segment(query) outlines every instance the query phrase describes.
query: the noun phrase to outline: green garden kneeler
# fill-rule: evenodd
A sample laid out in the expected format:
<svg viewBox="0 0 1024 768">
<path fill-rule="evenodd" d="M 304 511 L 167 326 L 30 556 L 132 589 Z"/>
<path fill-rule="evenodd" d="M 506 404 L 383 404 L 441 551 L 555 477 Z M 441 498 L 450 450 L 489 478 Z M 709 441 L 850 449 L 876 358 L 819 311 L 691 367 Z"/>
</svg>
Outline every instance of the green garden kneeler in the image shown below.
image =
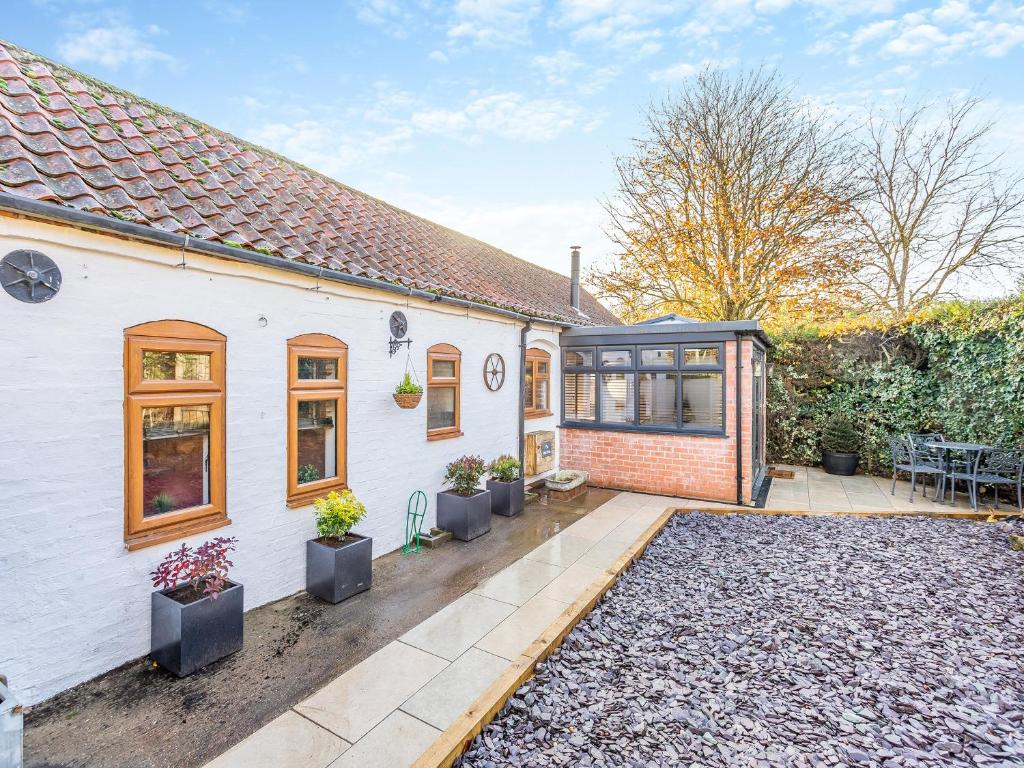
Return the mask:
<svg viewBox="0 0 1024 768">
<path fill-rule="evenodd" d="M 407 506 L 407 517 L 405 543 L 402 548 L 403 554 L 414 553 L 420 551 L 420 530 L 428 504 L 426 495 L 423 491 L 417 490 L 410 496 Z"/>
</svg>

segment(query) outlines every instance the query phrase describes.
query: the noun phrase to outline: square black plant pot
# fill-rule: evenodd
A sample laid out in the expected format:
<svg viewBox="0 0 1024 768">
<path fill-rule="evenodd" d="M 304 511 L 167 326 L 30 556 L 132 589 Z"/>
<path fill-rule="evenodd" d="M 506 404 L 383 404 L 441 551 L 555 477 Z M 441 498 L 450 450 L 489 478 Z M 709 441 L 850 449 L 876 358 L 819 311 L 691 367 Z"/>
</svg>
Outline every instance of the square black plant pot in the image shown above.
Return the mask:
<svg viewBox="0 0 1024 768">
<path fill-rule="evenodd" d="M 372 579 L 372 539 L 350 533 L 340 540 L 332 537 L 324 537 L 307 541 L 306 578 L 306 590 L 311 594 L 330 603 L 336 604 L 371 587 Z"/>
<path fill-rule="evenodd" d="M 241 649 L 243 642 L 244 611 L 243 586 L 229 581 L 216 599 L 208 595 L 190 602 L 181 602 L 170 595 L 187 594 L 187 588 L 168 589 L 152 593 L 151 604 L 151 659 L 181 678 Z"/>
<path fill-rule="evenodd" d="M 523 512 L 525 499 L 525 481 L 523 477 L 510 482 L 506 482 L 492 479 L 487 480 L 486 486 L 491 495 L 491 513 L 511 517 Z"/>
<path fill-rule="evenodd" d="M 464 541 L 470 541 L 490 531 L 491 497 L 491 491 L 479 490 L 470 496 L 460 496 L 451 491 L 442 491 L 437 494 L 437 527 L 451 532 L 454 538 Z"/>
</svg>

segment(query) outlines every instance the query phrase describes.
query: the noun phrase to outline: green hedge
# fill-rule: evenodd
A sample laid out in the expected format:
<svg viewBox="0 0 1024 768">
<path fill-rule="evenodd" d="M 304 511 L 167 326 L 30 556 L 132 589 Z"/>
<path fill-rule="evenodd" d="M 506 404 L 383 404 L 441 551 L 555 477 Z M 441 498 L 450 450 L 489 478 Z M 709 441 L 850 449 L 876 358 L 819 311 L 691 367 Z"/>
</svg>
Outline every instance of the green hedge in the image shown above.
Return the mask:
<svg viewBox="0 0 1024 768">
<path fill-rule="evenodd" d="M 826 416 L 839 408 L 853 414 L 863 437 L 861 468 L 884 475 L 891 466 L 886 443 L 887 435 L 924 431 L 942 431 L 949 439 L 1013 445 L 1024 444 L 1024 297 L 1006 301 L 944 304 L 899 325 L 887 327 L 831 328 L 801 327 L 774 333 L 769 393 L 768 459 L 774 463 L 817 464 L 820 459 L 820 436 Z"/>
</svg>

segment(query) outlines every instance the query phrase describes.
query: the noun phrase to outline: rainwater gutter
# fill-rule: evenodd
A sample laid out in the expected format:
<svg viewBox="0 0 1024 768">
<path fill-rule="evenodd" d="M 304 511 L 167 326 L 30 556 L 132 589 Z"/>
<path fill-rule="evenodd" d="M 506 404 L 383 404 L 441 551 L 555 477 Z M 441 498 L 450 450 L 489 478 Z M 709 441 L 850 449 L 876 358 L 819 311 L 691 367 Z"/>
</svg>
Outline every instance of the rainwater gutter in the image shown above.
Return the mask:
<svg viewBox="0 0 1024 768">
<path fill-rule="evenodd" d="M 8 192 L 0 192 L 0 211 L 146 242 L 223 259 L 269 267 L 328 281 L 383 291 L 433 302 L 475 310 L 530 323 L 534 321 L 564 328 L 574 327 L 578 324 L 529 315 L 478 302 L 454 297 L 373 278 L 366 277 L 222 244 L 137 223 L 14 195 Z"/>
</svg>

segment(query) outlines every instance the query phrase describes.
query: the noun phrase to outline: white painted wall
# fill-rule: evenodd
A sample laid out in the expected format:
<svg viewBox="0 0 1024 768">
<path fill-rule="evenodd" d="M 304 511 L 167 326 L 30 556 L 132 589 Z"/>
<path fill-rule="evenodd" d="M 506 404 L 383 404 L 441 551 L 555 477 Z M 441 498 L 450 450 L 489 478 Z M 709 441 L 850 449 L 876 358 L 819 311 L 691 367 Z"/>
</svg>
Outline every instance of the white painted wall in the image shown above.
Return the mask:
<svg viewBox="0 0 1024 768">
<path fill-rule="evenodd" d="M 441 487 L 446 462 L 472 452 L 486 458 L 517 451 L 520 324 L 504 318 L 330 283 L 311 291 L 316 281 L 277 271 L 188 254 L 183 270 L 180 252 L 64 227 L 0 217 L 0 255 L 19 247 L 40 250 L 55 260 L 63 272 L 63 288 L 53 300 L 39 305 L 23 304 L 0 292 L 0 402 L 4 419 L 0 437 L 0 530 L 4 531 L 0 553 L 0 669 L 28 705 L 149 651 L 151 570 L 180 540 L 129 553 L 123 544 L 123 329 L 138 323 L 167 318 L 204 323 L 227 336 L 227 503 L 231 526 L 185 540 L 194 545 L 215 534 L 239 537 L 232 578 L 244 584 L 247 609 L 304 589 L 304 542 L 315 535 L 311 508 L 290 510 L 285 507 L 286 339 L 313 331 L 335 335 L 349 345 L 348 483 L 370 512 L 356 532 L 373 537 L 376 556 L 402 545 L 407 499 L 417 488 L 426 491 L 430 504 L 425 527 L 435 522 L 435 494 Z M 425 440 L 426 401 L 415 411 L 399 410 L 390 396 L 405 369 L 405 351 L 388 358 L 388 317 L 397 308 L 408 314 L 414 369 L 424 383 L 426 348 L 442 341 L 462 350 L 462 437 L 433 443 Z M 496 350 L 507 359 L 506 385 L 496 394 L 485 389 L 482 372 L 485 357 Z M 557 330 L 540 327 L 529 334 L 557 357 Z M 555 417 L 528 422 L 528 428 L 555 428 Z M 558 378 L 552 375 L 553 411 L 560 413 Z"/>
</svg>

